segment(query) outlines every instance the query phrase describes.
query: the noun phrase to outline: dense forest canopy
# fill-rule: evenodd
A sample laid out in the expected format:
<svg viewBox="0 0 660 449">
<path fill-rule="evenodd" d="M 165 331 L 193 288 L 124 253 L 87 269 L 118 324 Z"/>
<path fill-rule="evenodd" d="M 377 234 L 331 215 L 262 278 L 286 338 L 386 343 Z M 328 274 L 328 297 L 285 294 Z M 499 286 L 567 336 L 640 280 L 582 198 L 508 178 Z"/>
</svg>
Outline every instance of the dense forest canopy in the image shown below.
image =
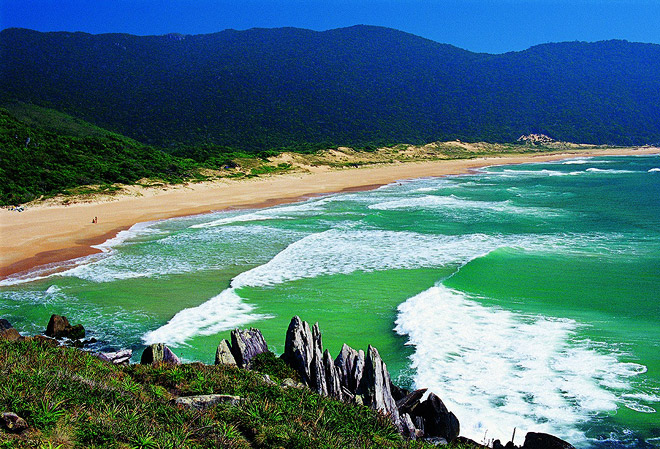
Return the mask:
<svg viewBox="0 0 660 449">
<path fill-rule="evenodd" d="M 495 55 L 474 53 L 387 28 L 358 26 L 321 32 L 293 28 L 232 30 L 206 35 L 133 36 L 124 34 L 44 33 L 21 29 L 6 29 L 0 33 L 0 103 L 20 101 L 58 110 L 142 142 L 182 154 L 200 147 L 252 151 L 288 148 L 297 150 L 328 145 L 362 145 L 459 139 L 467 141 L 512 141 L 522 134 L 543 133 L 559 140 L 601 144 L 656 144 L 660 142 L 660 45 L 610 41 L 591 43 L 575 42 L 539 45 L 524 51 Z"/>
</svg>

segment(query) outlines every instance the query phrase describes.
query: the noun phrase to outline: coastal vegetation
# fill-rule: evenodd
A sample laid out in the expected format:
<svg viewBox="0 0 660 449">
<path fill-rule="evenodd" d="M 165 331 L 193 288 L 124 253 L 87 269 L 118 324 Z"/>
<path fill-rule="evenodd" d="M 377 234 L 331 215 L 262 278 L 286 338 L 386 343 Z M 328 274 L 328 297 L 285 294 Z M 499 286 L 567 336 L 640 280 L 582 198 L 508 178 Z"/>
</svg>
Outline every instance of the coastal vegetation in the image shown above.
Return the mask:
<svg viewBox="0 0 660 449">
<path fill-rule="evenodd" d="M 3 381 L 0 387 L 0 409 L 16 413 L 27 421 L 29 429 L 19 435 L 0 429 L 0 448 L 38 448 L 105 447 L 128 448 L 282 447 L 295 448 L 324 447 L 422 448 L 435 446 L 427 443 L 404 440 L 388 418 L 367 407 L 351 405 L 319 395 L 306 388 L 283 388 L 277 385 L 283 376 L 294 375 L 289 368 L 271 354 L 261 355 L 252 371 L 224 365 L 209 366 L 199 363 L 116 366 L 77 349 L 53 345 L 51 341 L 34 339 L 23 341 L 0 341 L 0 371 Z M 205 410 L 177 406 L 171 399 L 180 396 L 219 393 L 241 397 L 237 404 L 221 403 Z M 467 443 L 456 442 L 449 448 L 468 448 Z M 264 374 L 269 374 L 271 382 L 264 380 Z"/>
<path fill-rule="evenodd" d="M 315 150 L 339 146 L 382 147 L 404 142 L 418 145 L 435 141 L 512 142 L 522 134 L 543 133 L 557 140 L 598 144 L 639 145 L 660 143 L 660 71 L 660 45 L 612 41 L 590 43 L 572 42 L 538 45 L 524 51 L 499 54 L 474 53 L 391 29 L 368 26 L 357 26 L 321 32 L 293 28 L 237 30 L 201 35 L 134 36 L 125 34 L 45 33 L 22 29 L 5 29 L 0 34 L 0 104 L 23 102 L 56 110 L 178 155 L 202 146 L 211 153 Z"/>
</svg>

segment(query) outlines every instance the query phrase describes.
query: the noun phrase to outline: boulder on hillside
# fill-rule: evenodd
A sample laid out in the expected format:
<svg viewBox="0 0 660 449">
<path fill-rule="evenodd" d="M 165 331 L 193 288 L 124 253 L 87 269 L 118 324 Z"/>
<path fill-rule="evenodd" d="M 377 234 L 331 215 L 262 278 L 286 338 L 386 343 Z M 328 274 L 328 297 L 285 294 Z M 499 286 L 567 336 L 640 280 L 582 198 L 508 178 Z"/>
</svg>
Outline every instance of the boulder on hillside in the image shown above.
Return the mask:
<svg viewBox="0 0 660 449">
<path fill-rule="evenodd" d="M 236 366 L 237 364 L 231 350 L 230 343 L 224 338 L 219 344 L 216 351 L 215 361 L 215 365 L 231 365 Z"/>
<path fill-rule="evenodd" d="M 164 343 L 156 343 L 146 347 L 142 354 L 140 364 L 148 364 L 165 363 L 175 365 L 181 364 L 179 359 Z"/>
<path fill-rule="evenodd" d="M 0 416 L 0 420 L 5 428 L 9 431 L 15 433 L 19 433 L 28 428 L 27 422 L 22 418 L 16 414 L 12 412 L 3 412 Z"/>
<path fill-rule="evenodd" d="M 242 399 L 238 396 L 223 394 L 209 394 L 207 395 L 188 396 L 176 398 L 173 402 L 177 405 L 201 410 L 206 409 L 220 403 L 227 403 L 235 407 Z"/>
<path fill-rule="evenodd" d="M 231 332 L 231 345 L 230 349 L 237 365 L 242 368 L 249 368 L 249 363 L 252 358 L 257 355 L 268 351 L 268 348 L 264 338 L 260 330 L 255 328 L 251 328 L 247 330 L 236 329 Z"/>
<path fill-rule="evenodd" d="M 57 338 L 67 338 L 72 340 L 83 339 L 85 336 L 85 328 L 80 324 L 73 326 L 71 326 L 67 318 L 63 316 L 52 314 L 46 329 L 46 336 Z"/>
<path fill-rule="evenodd" d="M 522 447 L 524 449 L 575 449 L 573 445 L 555 436 L 544 433 L 528 432 L 526 435 L 524 443 Z"/>
<path fill-rule="evenodd" d="M 0 340 L 7 340 L 11 341 L 18 340 L 22 338 L 16 329 L 12 326 L 8 320 L 4 319 L 0 319 Z"/>
<path fill-rule="evenodd" d="M 115 365 L 127 366 L 130 362 L 132 355 L 133 350 L 129 349 L 119 351 L 111 352 L 103 352 L 99 354 L 102 359 L 106 360 Z"/>
</svg>

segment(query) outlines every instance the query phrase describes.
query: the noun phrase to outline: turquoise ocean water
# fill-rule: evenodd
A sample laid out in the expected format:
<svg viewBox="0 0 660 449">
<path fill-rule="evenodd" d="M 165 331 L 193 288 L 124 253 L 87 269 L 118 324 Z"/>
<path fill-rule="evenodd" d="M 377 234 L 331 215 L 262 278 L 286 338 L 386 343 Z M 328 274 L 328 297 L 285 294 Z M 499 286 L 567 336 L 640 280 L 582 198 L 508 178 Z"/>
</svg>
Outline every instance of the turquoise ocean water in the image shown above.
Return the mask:
<svg viewBox="0 0 660 449">
<path fill-rule="evenodd" d="M 660 156 L 579 158 L 550 163 L 486 168 L 470 175 L 399 182 L 371 191 L 332 195 L 267 209 L 228 211 L 136 225 L 101 246 L 105 253 L 76 261 L 61 273 L 36 272 L 0 282 L 0 313 L 24 333 L 42 332 L 52 312 L 83 324 L 105 349 L 131 347 L 139 353 L 145 343 L 165 342 L 186 359 L 213 363 L 216 344 L 236 326 L 260 327 L 273 351 L 282 353 L 287 325 L 293 314 L 320 324 L 325 345 L 335 356 L 343 342 L 360 349 L 372 344 L 380 350 L 396 382 L 407 387 L 430 387 L 460 419 L 462 434 L 480 442 L 498 438 L 508 442 L 515 427 L 518 445 L 527 431 L 550 432 L 583 447 L 660 447 L 660 295 Z"/>
</svg>

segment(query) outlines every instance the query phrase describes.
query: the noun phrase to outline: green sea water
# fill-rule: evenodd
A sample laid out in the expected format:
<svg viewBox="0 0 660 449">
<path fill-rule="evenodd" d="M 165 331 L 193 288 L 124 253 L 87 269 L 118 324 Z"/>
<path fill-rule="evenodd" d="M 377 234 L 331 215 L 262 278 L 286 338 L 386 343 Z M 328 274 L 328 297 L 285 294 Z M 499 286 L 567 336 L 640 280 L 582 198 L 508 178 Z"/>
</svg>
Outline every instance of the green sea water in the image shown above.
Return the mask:
<svg viewBox="0 0 660 449">
<path fill-rule="evenodd" d="M 507 442 L 516 427 L 516 443 L 520 444 L 527 430 L 553 433 L 581 447 L 660 447 L 660 325 L 660 156 L 582 158 L 542 164 L 490 167 L 470 175 L 397 182 L 372 191 L 332 195 L 267 209 L 228 211 L 136 225 L 100 247 L 105 253 L 68 263 L 64 272 L 52 273 L 52 267 L 4 280 L 0 289 L 0 314 L 25 334 L 43 331 L 51 313 L 64 314 L 101 341 L 96 349 L 134 348 L 137 358 L 145 343 L 165 342 L 185 359 L 212 363 L 217 343 L 236 327 L 260 327 L 273 352 L 282 353 L 286 329 L 293 314 L 320 324 L 324 345 L 335 355 L 343 342 L 364 350 L 369 343 L 378 348 L 398 385 L 433 389 L 459 418 L 462 434 L 483 443 L 498 438 Z"/>
</svg>

